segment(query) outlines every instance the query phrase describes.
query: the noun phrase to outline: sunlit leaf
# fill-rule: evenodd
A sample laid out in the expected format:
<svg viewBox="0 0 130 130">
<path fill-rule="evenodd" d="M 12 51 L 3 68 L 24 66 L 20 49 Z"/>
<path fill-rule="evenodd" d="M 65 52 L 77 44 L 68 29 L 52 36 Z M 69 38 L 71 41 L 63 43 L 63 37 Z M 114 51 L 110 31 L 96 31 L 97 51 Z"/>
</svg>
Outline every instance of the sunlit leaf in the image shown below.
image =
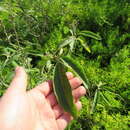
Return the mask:
<svg viewBox="0 0 130 130">
<path fill-rule="evenodd" d="M 0 6 L 0 20 L 8 19 L 9 14 L 8 10 L 4 7 Z"/>
<path fill-rule="evenodd" d="M 76 118 L 78 113 L 77 114 L 77 110 L 73 100 L 72 92 L 70 84 L 67 78 L 65 72 L 66 74 L 66 69 L 64 65 L 62 63 L 58 62 L 57 63 L 54 70 L 54 81 L 53 79 L 54 92 L 58 102 L 63 108 L 66 112 L 69 112 L 72 116 Z"/>
<path fill-rule="evenodd" d="M 85 41 L 79 37 L 78 39 L 77 37 L 77 39 L 81 44 L 84 48 L 84 49 L 90 53 L 91 53 L 91 51 L 88 45 L 87 46 L 87 42 L 86 44 Z"/>
<path fill-rule="evenodd" d="M 0 7 L 0 11 L 4 12 L 8 12 L 6 8 L 1 6 Z"/>
<path fill-rule="evenodd" d="M 101 40 L 101 36 L 93 32 L 89 31 L 82 31 L 78 34 L 86 37 L 94 38 L 93 39 L 97 40 Z"/>
<path fill-rule="evenodd" d="M 74 36 L 70 36 L 70 37 L 66 39 L 60 44 L 59 43 L 58 50 L 64 47 L 65 47 L 70 44 L 74 42 L 75 42 L 75 37 Z"/>
<path fill-rule="evenodd" d="M 73 41 L 69 44 L 70 48 L 70 50 L 72 53 L 74 48 L 75 42 L 75 40 Z"/>
<path fill-rule="evenodd" d="M 86 89 L 89 89 L 89 82 L 86 76 L 82 67 L 82 66 L 77 63 L 71 58 L 67 56 L 60 59 L 66 64 L 64 65 L 66 65 L 75 71 L 75 72 L 80 78 L 83 82 L 84 85 Z"/>
<path fill-rule="evenodd" d="M 121 100 L 124 102 L 125 102 L 125 101 L 121 95 L 111 91 L 109 89 L 105 88 L 102 89 L 106 91 L 106 92 L 112 94 L 110 95 L 115 95 L 116 96 Z"/>
<path fill-rule="evenodd" d="M 91 112 L 92 114 L 94 112 L 97 105 L 98 100 L 99 96 L 99 91 L 100 90 L 96 89 L 93 102 Z"/>
<path fill-rule="evenodd" d="M 64 51 L 62 47 L 59 52 L 59 55 L 62 55 Z"/>
<path fill-rule="evenodd" d="M 101 97 L 105 103 L 109 106 L 111 106 L 111 103 L 110 105 L 108 98 L 104 95 L 106 94 L 103 94 L 102 92 L 100 93 Z"/>
<path fill-rule="evenodd" d="M 12 65 L 15 67 L 19 66 L 16 61 L 12 61 Z"/>
</svg>

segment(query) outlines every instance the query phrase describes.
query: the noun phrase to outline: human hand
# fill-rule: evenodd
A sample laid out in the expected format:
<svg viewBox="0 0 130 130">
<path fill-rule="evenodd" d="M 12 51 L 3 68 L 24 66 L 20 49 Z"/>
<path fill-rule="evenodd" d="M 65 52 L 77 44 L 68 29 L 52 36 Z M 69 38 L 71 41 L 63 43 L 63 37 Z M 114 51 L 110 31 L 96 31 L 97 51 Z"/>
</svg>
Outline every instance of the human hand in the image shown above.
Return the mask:
<svg viewBox="0 0 130 130">
<path fill-rule="evenodd" d="M 0 130 L 64 130 L 68 123 L 72 120 L 72 116 L 68 113 L 63 111 L 63 110 L 58 104 L 53 92 L 52 87 L 52 82 L 50 81 L 45 82 L 30 90 L 31 91 L 26 91 L 27 83 L 27 75 L 25 71 L 22 67 L 17 67 L 15 73 L 16 71 L 14 78 L 9 87 L 3 96 L 0 100 Z M 77 105 L 78 110 L 81 109 L 81 103 L 78 99 L 86 93 L 86 92 L 83 86 L 81 86 L 82 82 L 76 77 L 74 77 L 72 73 L 68 72 L 67 75 L 68 78 L 72 88 L 72 93 L 75 101 L 76 107 Z"/>
</svg>

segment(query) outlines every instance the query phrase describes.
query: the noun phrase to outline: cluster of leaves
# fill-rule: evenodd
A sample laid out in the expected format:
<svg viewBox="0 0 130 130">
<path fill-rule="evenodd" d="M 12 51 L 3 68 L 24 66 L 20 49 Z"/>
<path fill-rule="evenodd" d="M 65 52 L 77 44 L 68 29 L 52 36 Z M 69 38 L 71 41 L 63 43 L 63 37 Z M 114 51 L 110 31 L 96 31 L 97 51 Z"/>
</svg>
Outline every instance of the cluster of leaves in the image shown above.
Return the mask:
<svg viewBox="0 0 130 130">
<path fill-rule="evenodd" d="M 99 0 L 101 1 L 93 0 L 18 0 L 4 0 L 0 2 L 0 95 L 4 95 L 3 94 L 13 76 L 13 71 L 15 66 L 20 65 L 24 66 L 29 74 L 29 89 L 33 87 L 40 82 L 48 78 L 52 78 L 52 74 L 55 64 L 54 60 L 51 60 L 55 54 L 54 52 L 57 50 L 57 46 L 62 47 L 57 51 L 62 55 L 70 53 L 72 58 L 83 66 L 86 75 L 91 85 L 91 90 L 90 88 L 91 95 L 89 99 L 85 97 L 82 99 L 83 109 L 78 119 L 73 121 L 71 125 L 67 129 L 75 130 L 82 129 L 129 129 L 130 113 L 129 115 L 130 107 L 130 55 L 130 5 L 129 0 Z M 92 116 L 89 114 L 90 108 L 89 106 L 97 108 Z M 96 105 L 91 105 L 93 101 L 95 101 Z M 65 50 L 62 50 L 63 46 Z M 95 93 L 99 92 L 99 94 Z"/>
</svg>

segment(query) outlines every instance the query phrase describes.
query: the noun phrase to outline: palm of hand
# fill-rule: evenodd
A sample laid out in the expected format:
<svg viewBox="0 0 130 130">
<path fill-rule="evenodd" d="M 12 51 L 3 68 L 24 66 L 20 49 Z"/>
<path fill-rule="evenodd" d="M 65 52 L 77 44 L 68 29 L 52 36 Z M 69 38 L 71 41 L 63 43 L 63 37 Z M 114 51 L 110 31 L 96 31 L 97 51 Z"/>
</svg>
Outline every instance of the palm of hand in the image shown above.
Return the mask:
<svg viewBox="0 0 130 130">
<path fill-rule="evenodd" d="M 64 112 L 62 108 L 58 105 L 56 99 L 52 90 L 52 86 L 51 81 L 45 82 L 39 85 L 33 89 L 27 92 L 25 91 L 20 91 L 20 89 L 13 90 L 19 85 L 24 86 L 22 89 L 27 87 L 25 82 L 26 80 L 26 75 L 22 68 L 19 71 L 24 78 L 22 79 L 18 78 L 18 74 L 16 74 L 16 75 L 10 86 L 11 86 L 7 91 L 3 97 L 0 103 L 1 108 L 0 109 L 2 113 L 0 119 L 2 122 L 3 118 L 6 118 L 6 121 L 0 123 L 0 129 L 4 127 L 6 129 L 12 128 L 12 130 L 16 130 L 14 129 L 21 130 L 63 130 L 72 119 L 72 118 L 69 114 L 69 113 Z M 85 89 L 81 86 L 81 82 L 78 78 L 74 78 L 72 74 L 68 72 L 67 76 L 69 80 L 72 87 L 73 93 L 73 94 L 77 108 L 79 109 L 81 108 L 81 104 L 78 100 L 79 98 L 85 94 Z M 8 111 L 7 107 L 8 108 L 10 109 Z"/>
</svg>

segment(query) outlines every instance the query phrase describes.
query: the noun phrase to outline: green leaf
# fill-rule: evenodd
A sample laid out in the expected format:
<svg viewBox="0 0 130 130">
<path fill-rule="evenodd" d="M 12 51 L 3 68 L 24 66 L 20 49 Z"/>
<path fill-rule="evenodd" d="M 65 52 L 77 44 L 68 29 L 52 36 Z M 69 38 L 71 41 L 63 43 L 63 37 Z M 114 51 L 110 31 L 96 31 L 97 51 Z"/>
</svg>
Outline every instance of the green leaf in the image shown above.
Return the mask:
<svg viewBox="0 0 130 130">
<path fill-rule="evenodd" d="M 87 42 L 86 44 L 85 41 L 79 37 L 77 39 L 81 44 L 84 48 L 84 49 L 90 53 L 91 53 L 91 51 L 88 45 L 87 46 Z"/>
<path fill-rule="evenodd" d="M 70 37 L 66 39 L 60 44 L 59 43 L 58 50 L 74 42 L 75 42 L 75 37 L 74 36 L 70 36 Z"/>
<path fill-rule="evenodd" d="M 111 103 L 110 105 L 108 98 L 105 96 L 106 95 L 101 92 L 100 94 L 104 102 L 109 106 L 111 106 Z"/>
<path fill-rule="evenodd" d="M 101 36 L 93 32 L 89 31 L 82 31 L 78 34 L 86 37 L 94 38 L 93 39 L 97 40 L 101 40 L 102 39 Z"/>
<path fill-rule="evenodd" d="M 66 74 L 66 69 L 64 65 L 62 63 L 58 62 L 57 63 L 54 70 L 54 81 L 53 79 L 54 92 L 58 102 L 63 108 L 66 112 L 68 112 L 75 118 L 76 118 L 78 114 L 77 111 L 76 107 L 73 100 L 72 92 L 70 84 L 67 78 L 65 72 Z"/>
<path fill-rule="evenodd" d="M 67 56 L 60 59 L 65 63 L 65 65 L 69 67 L 73 70 L 75 71 L 75 72 L 80 78 L 83 82 L 85 88 L 89 90 L 89 82 L 85 74 L 83 69 L 79 64 L 75 62 L 76 61 L 71 58 Z"/>
<path fill-rule="evenodd" d="M 75 40 L 73 41 L 69 44 L 70 48 L 70 50 L 72 53 L 74 48 L 75 42 Z"/>
<path fill-rule="evenodd" d="M 0 6 L 0 20 L 8 19 L 9 14 L 8 10 L 4 7 Z"/>
<path fill-rule="evenodd" d="M 12 61 L 12 65 L 15 67 L 19 66 L 16 61 Z"/>
<path fill-rule="evenodd" d="M 99 95 L 99 91 L 100 90 L 96 89 L 93 102 L 91 112 L 92 114 L 94 112 L 97 105 Z"/>
<path fill-rule="evenodd" d="M 124 102 L 126 102 L 121 95 L 111 91 L 110 90 L 106 88 L 103 88 L 101 89 L 107 91 L 105 92 L 112 94 L 110 95 L 115 95 L 116 96 L 121 100 Z"/>
</svg>

